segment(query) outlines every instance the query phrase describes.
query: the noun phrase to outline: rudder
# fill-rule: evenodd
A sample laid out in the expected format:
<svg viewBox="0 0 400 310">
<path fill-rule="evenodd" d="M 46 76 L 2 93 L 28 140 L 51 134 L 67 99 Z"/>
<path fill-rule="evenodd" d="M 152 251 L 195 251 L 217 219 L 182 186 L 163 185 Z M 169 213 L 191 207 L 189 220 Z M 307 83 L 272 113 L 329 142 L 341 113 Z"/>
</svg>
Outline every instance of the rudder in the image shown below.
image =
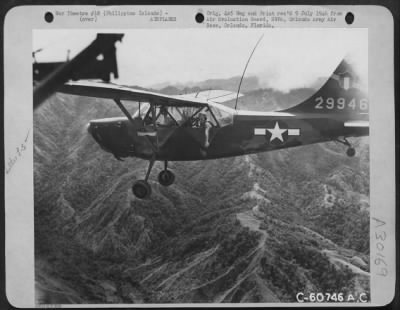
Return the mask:
<svg viewBox="0 0 400 310">
<path fill-rule="evenodd" d="M 316 93 L 306 100 L 299 104 L 291 108 L 285 110 L 282 112 L 297 113 L 330 113 L 334 114 L 347 115 L 352 119 L 367 119 L 369 111 L 369 101 L 367 95 L 359 88 L 357 76 L 350 65 L 344 60 L 341 62 L 327 81 Z"/>
</svg>

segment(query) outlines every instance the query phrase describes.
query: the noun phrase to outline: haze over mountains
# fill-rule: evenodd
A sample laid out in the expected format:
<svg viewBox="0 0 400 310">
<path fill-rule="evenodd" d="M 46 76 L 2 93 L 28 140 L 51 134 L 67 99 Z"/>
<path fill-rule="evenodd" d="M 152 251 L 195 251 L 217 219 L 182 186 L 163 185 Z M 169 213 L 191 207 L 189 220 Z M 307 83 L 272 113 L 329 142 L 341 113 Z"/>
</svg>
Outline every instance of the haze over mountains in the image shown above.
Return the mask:
<svg viewBox="0 0 400 310">
<path fill-rule="evenodd" d="M 56 94 L 34 114 L 35 253 L 37 301 L 42 303 L 123 303 L 244 302 L 294 302 L 297 292 L 335 292 L 352 293 L 369 292 L 369 138 L 352 139 L 357 150 L 355 158 L 345 156 L 345 147 L 332 142 L 246 156 L 206 161 L 169 163 L 176 175 L 176 183 L 165 189 L 155 180 L 163 165 L 156 163 L 150 177 L 153 193 L 149 200 L 138 200 L 131 193 L 131 184 L 144 176 L 148 163 L 132 157 L 120 163 L 110 154 L 104 152 L 86 132 L 86 124 L 92 119 L 122 115 L 111 101 Z M 282 109 L 306 99 L 315 90 L 306 88 L 283 93 L 277 90 L 257 88 L 258 82 L 250 79 L 243 84 L 242 92 L 246 93 L 238 105 L 244 109 L 267 110 Z M 231 90 L 236 81 L 232 79 L 187 85 L 177 91 L 166 85 L 163 92 L 173 94 L 191 88 L 204 88 L 212 84 L 214 88 Z"/>
<path fill-rule="evenodd" d="M 221 89 L 230 91 L 237 92 L 238 86 L 241 78 L 240 76 L 237 76 L 227 79 L 218 78 L 214 79 L 210 79 L 203 81 L 192 82 L 171 84 L 167 83 L 156 84 L 149 87 L 155 89 L 164 93 L 170 92 L 171 95 L 175 94 L 179 94 L 181 92 L 185 92 L 185 90 L 194 89 L 206 90 L 211 89 Z M 262 87 L 259 81 L 259 79 L 255 76 L 244 77 L 241 87 L 241 92 L 246 92 L 258 89 Z"/>
<path fill-rule="evenodd" d="M 176 83 L 172 84 L 168 83 L 153 84 L 150 88 L 169 95 L 182 94 L 194 92 L 202 90 L 208 90 L 219 89 L 237 92 L 241 77 L 242 76 L 236 76 L 228 79 L 218 78 L 202 81 L 182 83 Z M 240 89 L 240 93 L 248 93 L 256 90 L 267 89 L 273 89 L 276 91 L 280 90 L 275 89 L 264 82 L 261 82 L 257 76 L 244 76 Z M 326 80 L 328 78 L 319 77 L 312 83 L 306 87 L 306 85 L 302 88 L 316 89 L 320 88 Z M 288 93 L 287 91 L 282 93 Z"/>
</svg>

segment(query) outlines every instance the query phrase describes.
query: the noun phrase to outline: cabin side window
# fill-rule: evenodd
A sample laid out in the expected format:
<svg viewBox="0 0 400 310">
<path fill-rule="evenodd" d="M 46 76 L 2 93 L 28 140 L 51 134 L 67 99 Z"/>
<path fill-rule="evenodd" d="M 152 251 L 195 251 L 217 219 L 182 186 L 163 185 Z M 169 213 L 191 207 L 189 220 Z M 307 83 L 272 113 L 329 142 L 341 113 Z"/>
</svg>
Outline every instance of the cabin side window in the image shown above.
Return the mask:
<svg viewBox="0 0 400 310">
<path fill-rule="evenodd" d="M 154 110 L 155 120 L 156 124 L 164 127 L 168 127 L 177 126 L 183 122 L 185 112 L 179 107 L 170 106 L 166 106 L 160 105 L 162 106 L 155 106 Z M 144 123 L 144 125 L 149 125 L 153 124 L 153 113 L 151 110 L 151 105 L 148 103 L 141 103 L 140 109 L 139 109 L 134 113 L 133 118 L 140 118 Z"/>
<path fill-rule="evenodd" d="M 150 104 L 147 102 L 141 102 L 139 105 L 139 107 L 133 115 L 132 117 L 135 119 L 135 118 L 139 118 L 143 120 L 145 117 L 147 113 L 150 108 Z"/>
<path fill-rule="evenodd" d="M 197 125 L 200 114 L 206 115 L 206 120 L 215 127 L 221 127 L 229 125 L 233 123 L 233 113 L 229 108 L 212 106 L 200 108 L 199 107 L 171 106 L 156 106 L 154 111 L 157 124 L 165 127 L 180 126 L 182 125 L 192 127 L 197 127 Z M 140 108 L 134 113 L 133 118 L 139 118 L 143 121 L 145 125 L 149 125 L 153 123 L 152 119 L 153 115 L 152 111 L 150 110 L 151 106 L 149 103 L 141 103 Z"/>
<path fill-rule="evenodd" d="M 231 112 L 227 109 L 218 108 L 214 106 L 210 107 L 211 110 L 218 122 L 221 127 L 229 125 L 233 123 L 233 113 Z"/>
</svg>

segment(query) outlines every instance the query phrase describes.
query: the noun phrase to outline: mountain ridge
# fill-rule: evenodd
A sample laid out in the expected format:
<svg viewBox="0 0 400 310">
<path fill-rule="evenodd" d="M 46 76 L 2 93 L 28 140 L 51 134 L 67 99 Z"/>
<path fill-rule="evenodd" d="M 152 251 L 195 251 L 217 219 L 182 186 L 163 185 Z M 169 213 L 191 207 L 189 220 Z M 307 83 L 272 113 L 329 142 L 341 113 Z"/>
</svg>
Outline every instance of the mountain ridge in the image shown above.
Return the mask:
<svg viewBox="0 0 400 310">
<path fill-rule="evenodd" d="M 354 139 L 359 153 L 353 158 L 346 157 L 342 146 L 331 142 L 271 152 L 215 160 L 169 164 L 178 176 L 174 185 L 165 189 L 155 181 L 156 173 L 163 167 L 157 162 L 150 177 L 154 192 L 149 201 L 138 200 L 130 192 L 130 184 L 144 174 L 147 163 L 132 157 L 121 163 L 100 148 L 86 133 L 85 125 L 91 119 L 122 113 L 106 100 L 56 94 L 34 113 L 35 260 L 37 285 L 40 299 L 66 302 L 109 303 L 233 302 L 295 302 L 295 291 L 339 290 L 344 292 L 369 291 L 369 278 L 364 274 L 355 273 L 356 267 L 369 273 L 369 153 L 368 138 Z M 252 90 L 241 103 L 247 109 L 260 109 L 271 103 L 280 110 L 312 92 L 308 89 L 284 93 L 274 90 Z M 73 298 L 64 298 L 60 290 L 63 286 Z"/>
</svg>

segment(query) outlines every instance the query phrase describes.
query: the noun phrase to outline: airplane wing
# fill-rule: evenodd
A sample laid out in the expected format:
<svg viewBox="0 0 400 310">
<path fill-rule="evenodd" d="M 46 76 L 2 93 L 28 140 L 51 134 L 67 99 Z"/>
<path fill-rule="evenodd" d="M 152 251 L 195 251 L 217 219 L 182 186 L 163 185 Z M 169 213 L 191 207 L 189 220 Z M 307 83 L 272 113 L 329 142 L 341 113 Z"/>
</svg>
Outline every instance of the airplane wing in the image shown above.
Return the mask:
<svg viewBox="0 0 400 310">
<path fill-rule="evenodd" d="M 197 98 L 195 97 L 170 96 L 158 93 L 141 90 L 115 84 L 89 81 L 79 81 L 75 82 L 69 82 L 65 84 L 57 90 L 58 92 L 76 95 L 100 98 L 107 98 L 117 100 L 124 100 L 142 102 L 148 102 L 152 104 L 172 106 L 182 106 L 189 107 L 187 106 L 197 107 L 208 106 L 208 102 L 202 97 Z"/>
<path fill-rule="evenodd" d="M 192 93 L 176 96 L 174 97 L 178 98 L 190 100 L 192 98 L 205 100 L 206 102 L 221 103 L 236 99 L 237 96 L 242 98 L 243 94 L 224 90 L 205 90 L 207 91 L 203 91 Z"/>
</svg>

